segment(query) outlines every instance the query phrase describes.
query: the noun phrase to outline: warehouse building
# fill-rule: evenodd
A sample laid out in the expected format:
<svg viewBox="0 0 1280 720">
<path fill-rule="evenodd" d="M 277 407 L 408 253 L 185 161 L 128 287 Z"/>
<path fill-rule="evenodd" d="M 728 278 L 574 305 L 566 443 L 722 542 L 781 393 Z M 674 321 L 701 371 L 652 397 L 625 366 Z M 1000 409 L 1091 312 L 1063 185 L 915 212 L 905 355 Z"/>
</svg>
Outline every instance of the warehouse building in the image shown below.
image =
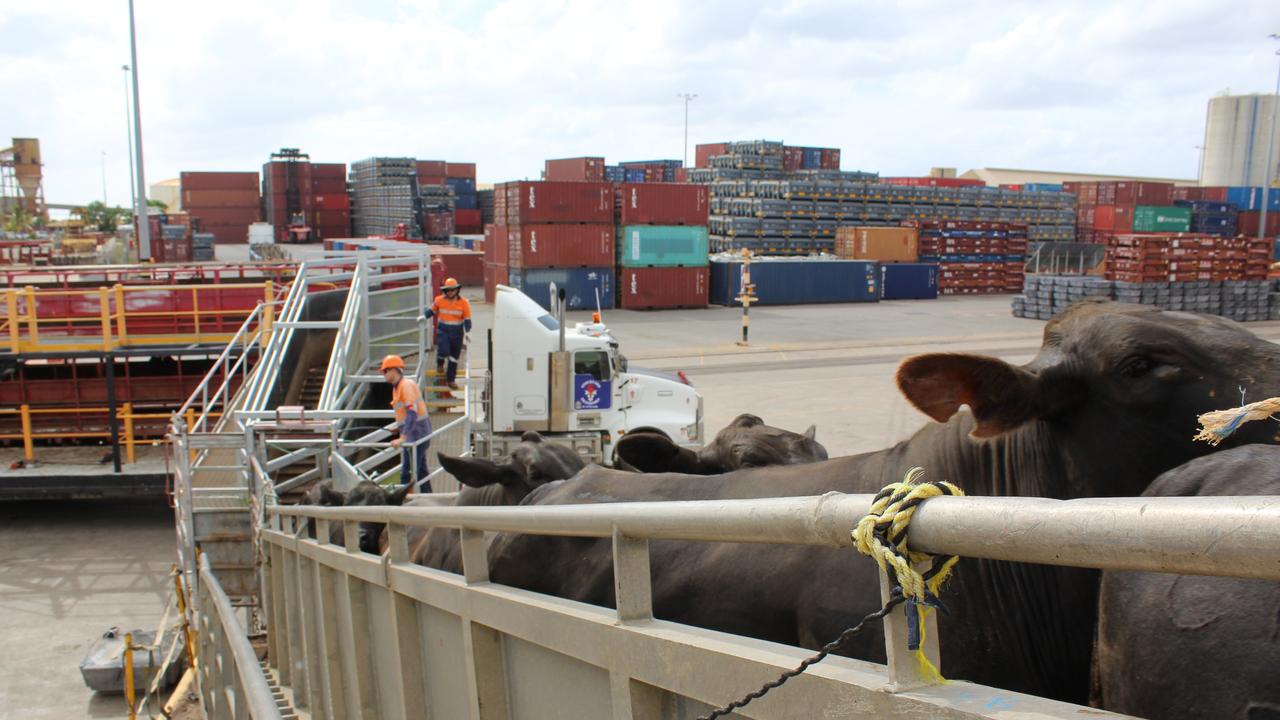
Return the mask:
<svg viewBox="0 0 1280 720">
<path fill-rule="evenodd" d="M 983 181 L 989 186 L 1037 184 L 1060 184 L 1066 182 L 1129 181 L 1137 182 L 1171 183 L 1175 185 L 1192 186 L 1199 184 L 1196 179 L 1182 178 L 1167 178 L 1110 174 L 1099 174 L 1005 168 L 974 168 L 959 176 L 963 179 L 974 179 Z"/>
</svg>

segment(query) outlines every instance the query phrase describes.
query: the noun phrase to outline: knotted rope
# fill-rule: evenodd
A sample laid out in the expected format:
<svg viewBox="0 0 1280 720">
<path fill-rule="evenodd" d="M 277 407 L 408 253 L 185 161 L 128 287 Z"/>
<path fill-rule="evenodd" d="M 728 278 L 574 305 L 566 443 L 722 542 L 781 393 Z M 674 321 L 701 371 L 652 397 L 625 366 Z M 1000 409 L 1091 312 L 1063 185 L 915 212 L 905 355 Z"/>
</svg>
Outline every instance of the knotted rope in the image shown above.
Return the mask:
<svg viewBox="0 0 1280 720">
<path fill-rule="evenodd" d="M 1216 446 L 1232 434 L 1245 423 L 1265 419 L 1280 411 L 1280 398 L 1270 398 L 1232 409 L 1208 412 L 1197 417 L 1201 427 L 1194 440 L 1202 440 Z"/>
</svg>

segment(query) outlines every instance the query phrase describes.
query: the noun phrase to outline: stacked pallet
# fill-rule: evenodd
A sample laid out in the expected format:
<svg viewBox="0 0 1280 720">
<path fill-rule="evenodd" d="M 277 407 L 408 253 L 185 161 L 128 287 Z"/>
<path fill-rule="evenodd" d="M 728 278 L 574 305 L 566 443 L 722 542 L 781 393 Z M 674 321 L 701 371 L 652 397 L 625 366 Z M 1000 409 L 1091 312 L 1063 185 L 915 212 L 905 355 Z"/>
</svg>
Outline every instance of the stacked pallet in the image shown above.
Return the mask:
<svg viewBox="0 0 1280 720">
<path fill-rule="evenodd" d="M 625 309 L 644 309 L 697 308 L 706 306 L 709 288 L 708 264 L 709 240 L 707 227 L 708 213 L 708 193 L 705 187 L 686 183 L 622 183 L 616 188 L 618 306 Z"/>
<path fill-rule="evenodd" d="M 416 164 L 413 158 L 374 157 L 351 164 L 350 178 L 353 230 L 356 237 L 387 236 L 394 233 L 398 225 L 405 225 L 409 239 L 422 239 L 422 205 L 419 197 Z"/>
<path fill-rule="evenodd" d="M 938 288 L 941 295 L 1015 293 L 1022 289 L 1028 240 L 1026 225 L 966 221 L 920 222 L 919 260 L 938 264 Z"/>
<path fill-rule="evenodd" d="M 1220 237 L 1215 235 L 1178 233 L 1174 234 L 1117 234 L 1108 242 L 1107 275 L 1109 279 L 1128 282 L 1251 281 L 1266 280 L 1269 271 L 1271 250 L 1269 241 L 1250 238 Z"/>
<path fill-rule="evenodd" d="M 180 177 L 181 195 L 184 212 L 199 220 L 200 230 L 214 235 L 218 243 L 246 243 L 248 226 L 259 220 L 260 208 L 257 172 L 181 172 Z"/>
</svg>

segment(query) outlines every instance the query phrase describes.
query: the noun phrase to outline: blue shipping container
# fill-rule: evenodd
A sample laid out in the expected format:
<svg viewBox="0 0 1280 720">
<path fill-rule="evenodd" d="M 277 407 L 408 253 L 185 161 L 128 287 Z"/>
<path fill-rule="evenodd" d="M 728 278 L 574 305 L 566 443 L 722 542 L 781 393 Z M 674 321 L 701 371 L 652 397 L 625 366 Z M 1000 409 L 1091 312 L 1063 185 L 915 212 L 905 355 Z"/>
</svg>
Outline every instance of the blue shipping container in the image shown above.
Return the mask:
<svg viewBox="0 0 1280 720">
<path fill-rule="evenodd" d="M 455 195 L 474 194 L 476 191 L 475 180 L 470 178 L 446 178 L 446 185 L 453 190 Z"/>
<path fill-rule="evenodd" d="M 466 210 L 473 210 L 478 209 L 478 200 L 476 194 L 473 193 L 469 194 L 461 194 L 454 197 L 454 205 L 455 209 Z"/>
<path fill-rule="evenodd" d="M 625 168 L 625 182 L 631 183 L 634 182 L 645 182 L 645 170 L 642 168 L 637 169 L 631 168 Z"/>
<path fill-rule="evenodd" d="M 604 180 L 607 182 L 626 182 L 626 169 L 619 166 L 606 166 L 604 170 Z"/>
<path fill-rule="evenodd" d="M 822 148 L 803 148 L 802 164 L 802 168 L 807 169 L 821 169 Z"/>
<path fill-rule="evenodd" d="M 938 293 L 938 265 L 928 263 L 882 263 L 881 268 L 881 279 L 880 296 L 882 300 L 917 299 L 935 299 Z"/>
<path fill-rule="evenodd" d="M 751 281 L 755 288 L 756 299 L 753 304 L 766 305 L 786 305 L 832 303 L 875 302 L 879 300 L 879 264 L 875 262 L 852 260 L 811 260 L 797 259 L 752 262 L 750 266 Z M 710 265 L 710 303 L 731 306 L 739 305 L 737 298 L 741 291 L 742 262 L 734 261 L 713 261 Z"/>
<path fill-rule="evenodd" d="M 596 295 L 598 290 L 600 305 L 603 309 L 612 309 L 614 305 L 614 268 L 592 268 L 518 269 L 510 268 L 507 284 L 523 292 L 544 308 L 550 309 L 549 290 L 551 283 L 566 291 L 567 310 L 596 310 Z"/>
</svg>

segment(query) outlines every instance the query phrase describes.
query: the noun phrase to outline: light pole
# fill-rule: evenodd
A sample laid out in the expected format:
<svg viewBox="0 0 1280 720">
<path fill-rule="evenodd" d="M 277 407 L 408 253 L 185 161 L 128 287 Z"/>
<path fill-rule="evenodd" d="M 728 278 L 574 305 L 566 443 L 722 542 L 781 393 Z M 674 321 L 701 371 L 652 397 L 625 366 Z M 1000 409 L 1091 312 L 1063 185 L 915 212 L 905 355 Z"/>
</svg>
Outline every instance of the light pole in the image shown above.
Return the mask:
<svg viewBox="0 0 1280 720">
<path fill-rule="evenodd" d="M 696 93 L 680 93 L 675 96 L 684 100 L 684 133 L 683 156 L 683 166 L 688 168 L 688 128 L 689 106 L 690 102 L 698 96 Z"/>
<path fill-rule="evenodd" d="M 132 120 L 130 108 L 131 102 L 129 88 L 130 80 L 130 65 L 122 65 L 121 68 L 124 72 L 126 111 L 126 127 L 128 146 L 130 193 L 131 207 L 136 207 L 136 182 L 135 177 Z"/>
<path fill-rule="evenodd" d="M 133 97 L 133 134 L 135 141 L 134 147 L 136 154 L 135 175 L 136 181 L 134 207 L 138 218 L 135 228 L 135 235 L 138 240 L 138 260 L 150 260 L 150 229 L 147 209 L 145 177 L 143 162 L 143 143 L 141 126 L 136 38 L 133 0 L 129 0 L 130 41 Z"/>
<path fill-rule="evenodd" d="M 108 206 L 106 171 L 106 165 L 105 160 L 107 155 L 104 149 L 101 153 L 101 169 L 102 191 L 103 205 Z"/>
<path fill-rule="evenodd" d="M 1272 103 L 1271 122 L 1267 142 L 1266 165 L 1264 169 L 1264 175 L 1258 233 L 1258 240 L 1265 238 L 1269 199 L 1271 189 L 1272 177 L 1273 148 L 1276 129 L 1276 119 L 1280 111 L 1280 68 L 1278 68 L 1277 75 L 1276 91 Z M 1268 36 L 1272 39 L 1280 39 L 1280 34 L 1273 33 Z M 1275 54 L 1280 56 L 1280 49 Z"/>
</svg>

